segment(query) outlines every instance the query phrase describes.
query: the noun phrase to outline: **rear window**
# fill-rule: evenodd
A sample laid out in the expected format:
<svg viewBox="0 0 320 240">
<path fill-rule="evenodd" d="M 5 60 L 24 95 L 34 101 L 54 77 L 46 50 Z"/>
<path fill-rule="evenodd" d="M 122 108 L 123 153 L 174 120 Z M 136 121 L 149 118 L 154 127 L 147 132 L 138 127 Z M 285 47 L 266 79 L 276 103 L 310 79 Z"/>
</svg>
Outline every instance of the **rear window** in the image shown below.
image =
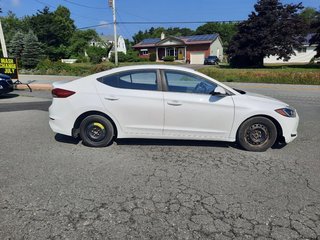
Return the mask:
<svg viewBox="0 0 320 240">
<path fill-rule="evenodd" d="M 154 91 L 158 90 L 157 81 L 157 74 L 156 70 L 149 70 L 145 71 L 128 71 L 114 74 L 105 76 L 97 79 L 100 82 L 112 87 L 119 88 L 127 89 L 144 90 L 149 90 Z"/>
</svg>

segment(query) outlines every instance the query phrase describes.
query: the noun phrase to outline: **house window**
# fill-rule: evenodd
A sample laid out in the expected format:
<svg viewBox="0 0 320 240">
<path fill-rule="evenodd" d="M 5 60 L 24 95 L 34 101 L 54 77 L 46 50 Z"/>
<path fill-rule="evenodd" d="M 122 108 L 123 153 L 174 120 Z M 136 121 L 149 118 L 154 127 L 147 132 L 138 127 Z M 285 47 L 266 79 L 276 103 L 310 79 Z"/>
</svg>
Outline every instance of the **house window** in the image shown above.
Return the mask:
<svg viewBox="0 0 320 240">
<path fill-rule="evenodd" d="M 299 53 L 306 53 L 307 49 L 306 47 L 300 47 L 302 48 L 298 48 L 297 51 Z"/>
<path fill-rule="evenodd" d="M 141 49 L 140 51 L 140 55 L 148 55 L 148 49 Z"/>
<path fill-rule="evenodd" d="M 174 48 L 167 48 L 167 56 L 172 56 L 176 57 L 177 55 L 177 54 Z"/>
</svg>

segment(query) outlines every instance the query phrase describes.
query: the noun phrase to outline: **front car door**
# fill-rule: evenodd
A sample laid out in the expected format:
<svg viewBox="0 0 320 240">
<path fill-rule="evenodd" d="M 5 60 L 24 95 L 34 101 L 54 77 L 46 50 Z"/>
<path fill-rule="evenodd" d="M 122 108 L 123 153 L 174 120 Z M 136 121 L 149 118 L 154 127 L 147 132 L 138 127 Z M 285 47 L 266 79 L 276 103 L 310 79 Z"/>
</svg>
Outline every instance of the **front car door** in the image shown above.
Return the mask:
<svg viewBox="0 0 320 240">
<path fill-rule="evenodd" d="M 162 136 L 163 126 L 164 121 L 163 117 L 164 111 L 163 94 L 159 82 L 159 71 L 151 69 L 149 70 L 132 70 L 120 72 L 102 77 L 98 79 L 97 89 L 105 108 L 107 114 L 112 116 L 120 125 L 123 135 L 117 137 L 135 137 Z"/>
<path fill-rule="evenodd" d="M 162 70 L 162 76 L 163 82 L 167 91 L 164 92 L 165 118 L 164 127 L 164 137 L 187 139 L 193 138 L 194 139 L 221 140 L 228 140 L 234 118 L 234 104 L 231 96 L 216 96 L 211 94 L 218 85 L 211 81 L 195 74 L 187 72 L 172 70 Z"/>
</svg>

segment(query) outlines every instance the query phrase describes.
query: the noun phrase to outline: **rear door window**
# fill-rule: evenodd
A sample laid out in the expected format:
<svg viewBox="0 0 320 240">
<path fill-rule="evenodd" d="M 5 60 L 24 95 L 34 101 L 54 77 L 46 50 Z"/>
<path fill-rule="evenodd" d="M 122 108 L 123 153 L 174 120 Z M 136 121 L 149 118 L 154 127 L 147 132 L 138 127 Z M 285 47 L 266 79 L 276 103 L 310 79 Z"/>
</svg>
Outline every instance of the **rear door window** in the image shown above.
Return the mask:
<svg viewBox="0 0 320 240">
<path fill-rule="evenodd" d="M 99 78 L 97 80 L 109 86 L 113 87 L 126 89 L 143 90 L 149 90 L 154 91 L 158 90 L 157 77 L 157 71 L 155 70 L 144 70 L 142 71 L 128 71 L 114 74 Z"/>
</svg>

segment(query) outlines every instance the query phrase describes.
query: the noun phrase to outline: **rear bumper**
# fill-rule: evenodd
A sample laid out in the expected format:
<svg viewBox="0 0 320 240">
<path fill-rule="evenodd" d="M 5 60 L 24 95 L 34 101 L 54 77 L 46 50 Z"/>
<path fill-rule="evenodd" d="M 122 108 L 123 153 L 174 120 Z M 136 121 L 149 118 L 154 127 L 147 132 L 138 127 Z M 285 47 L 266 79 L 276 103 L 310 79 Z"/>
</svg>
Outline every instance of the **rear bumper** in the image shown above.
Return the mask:
<svg viewBox="0 0 320 240">
<path fill-rule="evenodd" d="M 69 136 L 72 136 L 72 130 L 74 123 L 74 115 L 72 109 L 71 109 L 69 104 L 65 102 L 69 100 L 63 99 L 65 100 L 54 98 L 52 103 L 50 107 L 49 108 L 49 124 L 53 132 Z"/>
</svg>

